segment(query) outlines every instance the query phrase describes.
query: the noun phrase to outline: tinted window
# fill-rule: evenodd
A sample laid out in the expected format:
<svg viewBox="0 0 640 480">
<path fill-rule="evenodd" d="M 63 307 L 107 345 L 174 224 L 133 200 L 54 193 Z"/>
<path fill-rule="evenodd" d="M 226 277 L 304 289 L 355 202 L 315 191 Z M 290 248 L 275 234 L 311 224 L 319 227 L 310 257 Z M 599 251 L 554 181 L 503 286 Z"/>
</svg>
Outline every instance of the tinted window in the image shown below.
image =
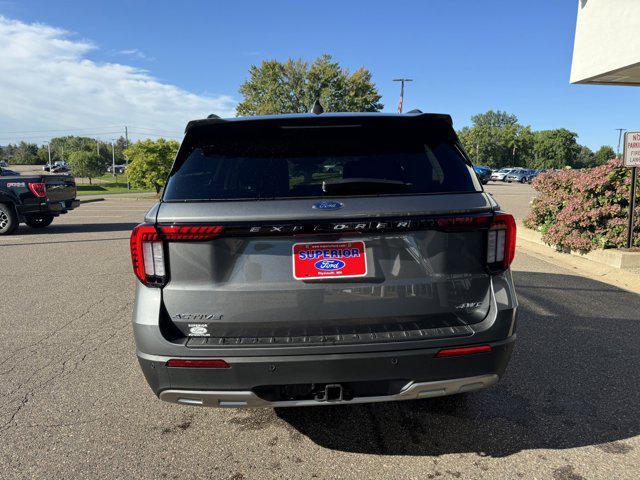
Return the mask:
<svg viewBox="0 0 640 480">
<path fill-rule="evenodd" d="M 339 188 L 339 196 L 354 194 L 420 194 L 479 191 L 479 187 L 471 168 L 465 162 L 460 152 L 450 141 L 434 138 L 404 129 L 387 129 L 355 126 L 351 128 L 279 128 L 266 131 L 246 129 L 201 138 L 193 147 L 179 155 L 166 187 L 163 200 L 204 200 L 261 199 L 336 196 L 336 183 Z"/>
</svg>

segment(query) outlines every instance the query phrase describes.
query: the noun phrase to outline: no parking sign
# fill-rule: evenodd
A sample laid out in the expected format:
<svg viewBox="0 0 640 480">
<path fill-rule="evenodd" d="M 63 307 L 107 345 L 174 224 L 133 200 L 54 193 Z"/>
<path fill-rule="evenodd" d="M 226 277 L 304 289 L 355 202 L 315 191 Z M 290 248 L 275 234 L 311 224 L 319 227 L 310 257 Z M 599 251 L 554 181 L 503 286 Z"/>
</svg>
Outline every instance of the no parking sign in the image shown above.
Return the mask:
<svg viewBox="0 0 640 480">
<path fill-rule="evenodd" d="M 632 168 L 632 176 L 630 198 L 630 203 L 628 219 L 628 229 L 627 248 L 631 248 L 633 245 L 634 215 L 635 209 L 636 177 L 636 170 L 639 165 L 640 167 L 640 132 L 625 132 L 624 151 L 624 165 L 628 167 Z"/>
<path fill-rule="evenodd" d="M 625 132 L 624 151 L 624 165 L 628 167 L 640 167 L 640 132 Z"/>
</svg>

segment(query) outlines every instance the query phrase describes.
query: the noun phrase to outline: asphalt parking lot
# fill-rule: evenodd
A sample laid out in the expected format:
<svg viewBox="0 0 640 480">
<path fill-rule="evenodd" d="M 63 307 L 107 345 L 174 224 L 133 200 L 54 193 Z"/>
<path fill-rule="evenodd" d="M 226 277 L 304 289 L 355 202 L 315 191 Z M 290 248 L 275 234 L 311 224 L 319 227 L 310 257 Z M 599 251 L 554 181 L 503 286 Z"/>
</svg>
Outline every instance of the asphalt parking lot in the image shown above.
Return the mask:
<svg viewBox="0 0 640 480">
<path fill-rule="evenodd" d="M 135 359 L 130 317 L 133 304 L 133 282 L 128 245 L 129 232 L 153 202 L 117 197 L 86 204 L 39 233 L 22 227 L 18 235 L 0 238 L 0 396 L 0 478 L 220 479 L 315 478 L 381 478 L 414 479 L 468 478 L 577 480 L 582 479 L 637 479 L 640 468 L 640 375 L 640 296 L 585 278 L 519 250 L 513 268 L 521 304 L 516 351 L 504 379 L 492 389 L 463 396 L 389 404 L 266 410 L 213 410 L 167 404 L 156 399 L 147 386 Z M 521 218 L 525 213 L 533 191 L 526 185 L 497 184 L 488 187 L 501 204 Z"/>
</svg>

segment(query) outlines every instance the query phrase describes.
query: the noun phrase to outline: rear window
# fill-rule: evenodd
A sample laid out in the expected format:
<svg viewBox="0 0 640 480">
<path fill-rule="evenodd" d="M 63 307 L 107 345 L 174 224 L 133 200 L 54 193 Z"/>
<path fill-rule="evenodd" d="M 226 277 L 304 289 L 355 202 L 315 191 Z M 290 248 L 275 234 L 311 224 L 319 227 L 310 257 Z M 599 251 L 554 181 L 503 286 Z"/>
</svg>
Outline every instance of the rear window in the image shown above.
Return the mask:
<svg viewBox="0 0 640 480">
<path fill-rule="evenodd" d="M 338 127 L 327 127 L 227 128 L 219 127 L 207 135 L 200 135 L 190 148 L 182 150 L 169 177 L 163 199 L 167 201 L 204 200 L 245 200 L 288 198 L 311 198 L 354 195 L 408 195 L 442 193 L 476 192 L 481 189 L 470 166 L 466 162 L 452 140 L 406 128 L 380 127 L 375 128 L 356 125 L 345 125 Z"/>
</svg>

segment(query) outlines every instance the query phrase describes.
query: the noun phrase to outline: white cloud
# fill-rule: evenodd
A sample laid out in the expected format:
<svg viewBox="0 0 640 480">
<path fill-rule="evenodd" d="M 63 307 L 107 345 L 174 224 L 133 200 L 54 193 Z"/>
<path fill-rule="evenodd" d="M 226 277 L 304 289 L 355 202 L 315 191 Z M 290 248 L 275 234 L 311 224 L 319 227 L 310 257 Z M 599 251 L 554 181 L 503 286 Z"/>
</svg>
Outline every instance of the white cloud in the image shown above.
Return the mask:
<svg viewBox="0 0 640 480">
<path fill-rule="evenodd" d="M 122 55 L 132 57 L 137 59 L 146 60 L 153 60 L 153 57 L 149 57 L 143 52 L 136 48 L 131 48 L 133 49 L 125 49 L 117 51 L 116 53 Z"/>
<path fill-rule="evenodd" d="M 23 139 L 34 141 L 45 140 L 44 130 L 69 130 L 103 137 L 111 135 L 102 127 L 117 125 L 131 125 L 133 131 L 172 132 L 178 137 L 188 120 L 205 117 L 211 112 L 225 117 L 234 115 L 235 100 L 227 95 L 211 96 L 192 93 L 171 84 L 160 82 L 145 70 L 119 63 L 96 63 L 86 56 L 97 48 L 91 41 L 75 39 L 70 32 L 43 24 L 28 24 L 0 16 L 0 144 Z M 144 54 L 132 48 L 128 55 Z"/>
</svg>

